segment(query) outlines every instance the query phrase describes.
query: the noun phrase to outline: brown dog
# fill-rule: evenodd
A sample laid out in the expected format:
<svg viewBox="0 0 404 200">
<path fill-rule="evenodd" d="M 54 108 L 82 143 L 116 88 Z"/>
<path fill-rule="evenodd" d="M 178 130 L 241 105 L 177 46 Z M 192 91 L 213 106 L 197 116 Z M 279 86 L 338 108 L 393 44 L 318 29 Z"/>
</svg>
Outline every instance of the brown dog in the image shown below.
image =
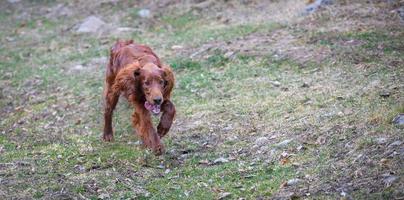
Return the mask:
<svg viewBox="0 0 404 200">
<path fill-rule="evenodd" d="M 169 100 L 175 81 L 173 73 L 170 67 L 166 65 L 162 65 L 159 58 L 148 46 L 136 44 L 131 40 L 129 41 L 118 41 L 112 48 L 110 54 L 110 61 L 106 71 L 106 79 L 104 93 L 105 100 L 104 115 L 105 120 L 103 138 L 104 141 L 113 141 L 112 118 L 113 111 L 118 101 L 120 94 L 126 97 L 130 103 L 134 106 L 135 110 L 132 116 L 133 125 L 141 138 L 144 145 L 152 149 L 158 156 L 164 152 L 164 147 L 160 140 L 169 131 L 176 112 L 173 103 Z M 156 115 L 162 112 L 161 118 L 156 131 L 153 127 L 150 112 Z"/>
</svg>

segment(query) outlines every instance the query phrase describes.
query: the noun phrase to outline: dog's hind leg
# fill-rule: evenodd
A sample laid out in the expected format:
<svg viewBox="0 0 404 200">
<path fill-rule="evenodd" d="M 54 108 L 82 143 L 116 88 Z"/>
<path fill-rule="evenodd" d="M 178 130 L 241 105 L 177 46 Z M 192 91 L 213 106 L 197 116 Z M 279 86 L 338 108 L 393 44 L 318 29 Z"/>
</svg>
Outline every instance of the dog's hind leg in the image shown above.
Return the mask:
<svg viewBox="0 0 404 200">
<path fill-rule="evenodd" d="M 106 83 L 106 86 L 104 94 L 105 101 L 104 106 L 104 125 L 103 140 L 109 142 L 114 140 L 113 135 L 112 120 L 113 110 L 114 110 L 119 99 L 120 91 L 113 88 L 110 84 Z"/>
<path fill-rule="evenodd" d="M 161 138 L 165 136 L 168 132 L 171 127 L 173 121 L 175 116 L 176 111 L 175 108 L 174 104 L 169 100 L 165 100 L 162 105 L 162 115 L 160 119 L 160 122 L 157 127 L 157 131 L 160 137 Z"/>
</svg>

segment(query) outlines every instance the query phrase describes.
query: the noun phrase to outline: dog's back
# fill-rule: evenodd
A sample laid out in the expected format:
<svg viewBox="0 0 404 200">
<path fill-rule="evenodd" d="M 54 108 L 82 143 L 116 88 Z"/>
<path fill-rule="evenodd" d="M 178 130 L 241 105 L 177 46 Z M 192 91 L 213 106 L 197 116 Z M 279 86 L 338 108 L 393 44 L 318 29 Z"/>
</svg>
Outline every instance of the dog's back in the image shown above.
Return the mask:
<svg viewBox="0 0 404 200">
<path fill-rule="evenodd" d="M 125 66 L 137 61 L 142 67 L 146 62 L 151 62 L 155 64 L 161 68 L 161 62 L 157 55 L 152 51 L 150 47 L 134 43 L 132 39 L 128 41 L 117 41 L 111 49 L 110 54 L 110 59 L 107 71 L 107 76 L 114 76 Z"/>
</svg>

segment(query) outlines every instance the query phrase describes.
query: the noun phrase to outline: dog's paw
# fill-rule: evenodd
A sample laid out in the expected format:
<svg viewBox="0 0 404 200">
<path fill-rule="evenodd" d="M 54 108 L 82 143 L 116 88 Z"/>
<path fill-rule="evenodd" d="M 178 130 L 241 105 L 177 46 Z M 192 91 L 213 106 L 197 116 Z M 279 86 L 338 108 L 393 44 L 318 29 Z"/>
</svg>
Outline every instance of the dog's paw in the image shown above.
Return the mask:
<svg viewBox="0 0 404 200">
<path fill-rule="evenodd" d="M 163 144 L 159 145 L 155 148 L 154 147 L 153 151 L 156 156 L 158 156 L 162 155 L 165 151 L 165 149 L 163 145 L 161 145 Z"/>
<path fill-rule="evenodd" d="M 104 142 L 113 142 L 114 140 L 113 134 L 103 134 L 103 137 L 102 138 Z"/>
<path fill-rule="evenodd" d="M 168 130 L 169 129 L 165 129 L 161 128 L 159 130 L 158 128 L 158 133 L 160 140 L 162 138 L 167 134 Z"/>
</svg>

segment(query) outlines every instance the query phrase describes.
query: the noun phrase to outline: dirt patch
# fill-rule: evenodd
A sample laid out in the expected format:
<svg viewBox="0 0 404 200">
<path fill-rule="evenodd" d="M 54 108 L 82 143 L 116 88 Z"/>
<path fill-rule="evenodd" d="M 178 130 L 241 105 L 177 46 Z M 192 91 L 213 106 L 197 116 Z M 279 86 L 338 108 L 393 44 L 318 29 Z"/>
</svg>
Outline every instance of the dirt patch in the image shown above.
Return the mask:
<svg viewBox="0 0 404 200">
<path fill-rule="evenodd" d="M 313 45 L 309 45 L 300 38 L 285 30 L 277 30 L 271 33 L 256 33 L 243 37 L 228 41 L 216 41 L 205 44 L 198 48 L 184 49 L 180 54 L 187 57 L 198 59 L 206 59 L 220 51 L 225 57 L 231 58 L 237 55 L 256 57 L 261 57 L 272 56 L 279 59 L 285 58 L 289 58 L 299 63 L 304 64 L 310 62 L 320 63 L 331 54 L 330 48 L 326 47 L 317 47 Z"/>
</svg>

